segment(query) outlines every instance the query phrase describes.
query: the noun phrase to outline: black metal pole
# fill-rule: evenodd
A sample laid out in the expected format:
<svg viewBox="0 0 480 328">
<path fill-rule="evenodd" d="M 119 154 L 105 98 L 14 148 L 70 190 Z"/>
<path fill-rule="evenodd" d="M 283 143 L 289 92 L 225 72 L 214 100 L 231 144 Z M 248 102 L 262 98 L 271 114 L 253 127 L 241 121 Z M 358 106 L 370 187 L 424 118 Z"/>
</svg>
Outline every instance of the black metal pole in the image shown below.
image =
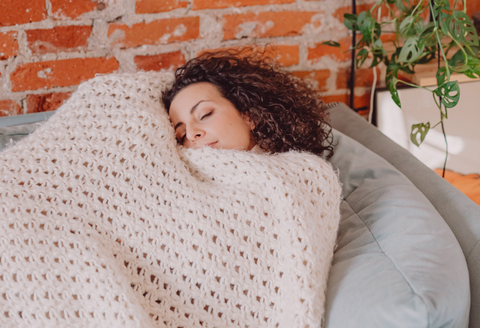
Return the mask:
<svg viewBox="0 0 480 328">
<path fill-rule="evenodd" d="M 350 95 L 350 106 L 354 111 L 355 109 L 354 98 L 355 76 L 355 62 L 356 52 L 354 49 L 356 45 L 356 31 L 354 26 L 352 33 L 353 33 L 352 38 L 352 45 L 351 60 L 350 81 L 349 79 Z M 355 16 L 356 12 L 356 0 L 352 0 L 352 12 Z"/>
</svg>

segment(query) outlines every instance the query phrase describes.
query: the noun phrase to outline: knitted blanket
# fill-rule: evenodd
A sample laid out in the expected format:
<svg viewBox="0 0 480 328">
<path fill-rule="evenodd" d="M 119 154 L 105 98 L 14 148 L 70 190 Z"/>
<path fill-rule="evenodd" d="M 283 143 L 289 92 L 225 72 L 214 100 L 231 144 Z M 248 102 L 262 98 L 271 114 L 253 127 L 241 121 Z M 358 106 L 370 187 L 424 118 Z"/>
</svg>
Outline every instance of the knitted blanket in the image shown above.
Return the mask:
<svg viewBox="0 0 480 328">
<path fill-rule="evenodd" d="M 53 117 L 29 136 L 0 154 L 0 327 L 13 327 L 319 327 L 324 311 L 325 289 L 339 221 L 340 187 L 337 177 L 329 163 L 313 154 L 294 152 L 273 155 L 231 150 L 202 149 L 190 150 L 177 145 L 172 126 L 159 98 L 161 92 L 172 80 L 172 74 L 139 73 L 102 76 L 82 84 Z"/>
</svg>

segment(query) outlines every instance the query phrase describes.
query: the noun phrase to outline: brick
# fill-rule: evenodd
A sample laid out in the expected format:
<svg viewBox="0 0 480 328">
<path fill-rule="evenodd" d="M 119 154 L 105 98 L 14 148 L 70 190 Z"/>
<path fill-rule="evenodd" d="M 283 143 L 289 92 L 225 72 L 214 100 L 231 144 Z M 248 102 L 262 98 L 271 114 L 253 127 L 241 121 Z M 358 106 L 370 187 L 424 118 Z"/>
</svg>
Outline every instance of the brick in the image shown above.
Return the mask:
<svg viewBox="0 0 480 328">
<path fill-rule="evenodd" d="M 66 92 L 64 93 L 52 93 L 37 95 L 27 95 L 26 101 L 27 113 L 33 113 L 49 111 L 53 111 L 59 108 L 66 100 L 70 98 L 72 92 Z"/>
<path fill-rule="evenodd" d="M 239 39 L 245 37 L 268 37 L 301 35 L 304 27 L 308 24 L 312 24 L 316 27 L 320 26 L 320 22 L 316 20 L 312 22 L 312 17 L 319 12 L 284 11 L 285 12 L 263 12 L 257 14 L 253 13 L 229 15 L 224 15 L 224 40 L 231 39 Z"/>
<path fill-rule="evenodd" d="M 17 24 L 24 24 L 32 22 L 37 22 L 47 18 L 46 4 L 46 0 L 0 0 L 0 26 L 9 26 Z"/>
<path fill-rule="evenodd" d="M 92 12 L 96 10 L 101 10 L 105 9 L 107 1 L 97 0 L 50 0 L 52 8 L 52 17 L 56 19 L 73 19 L 78 18 L 85 13 Z"/>
<path fill-rule="evenodd" d="M 193 10 L 210 9 L 216 9 L 233 7 L 237 7 L 259 5 L 277 4 L 294 3 L 296 0 L 193 0 Z"/>
<path fill-rule="evenodd" d="M 8 32 L 0 33 L 0 60 L 4 60 L 14 56 L 18 55 L 19 46 L 17 38 L 17 32 L 11 31 L 12 32 Z"/>
<path fill-rule="evenodd" d="M 136 65 L 139 70 L 152 71 L 159 71 L 162 69 L 168 69 L 173 70 L 186 63 L 185 57 L 180 51 L 155 55 L 139 56 L 135 56 L 134 61 Z"/>
<path fill-rule="evenodd" d="M 276 60 L 284 66 L 291 66 L 299 64 L 299 45 L 274 45 L 272 46 L 268 46 L 264 51 L 265 56 L 268 56 Z M 226 51 L 231 50 L 235 51 L 241 49 L 242 51 L 241 55 L 249 55 L 253 52 L 263 52 L 263 49 L 258 49 L 254 47 L 222 47 L 224 48 L 219 48 L 204 50 L 198 53 L 197 56 L 198 56 L 206 52 Z"/>
<path fill-rule="evenodd" d="M 11 100 L 0 100 L 0 117 L 5 116 L 10 116 L 22 114 L 22 108 L 18 102 Z"/>
<path fill-rule="evenodd" d="M 10 76 L 12 84 L 12 91 L 36 90 L 36 89 L 76 85 L 93 77 L 97 74 L 104 74 L 113 72 L 119 69 L 119 64 L 113 56 L 112 58 L 78 58 L 53 61 L 30 63 L 19 65 L 15 71 Z"/>
<path fill-rule="evenodd" d="M 361 115 L 367 115 L 369 111 L 370 107 L 370 99 L 371 93 L 369 92 L 365 92 L 364 94 L 359 96 L 357 95 L 354 96 L 354 98 L 355 108 L 359 109 L 363 107 L 364 109 L 357 112 Z"/>
<path fill-rule="evenodd" d="M 349 61 L 351 57 L 351 53 L 347 50 L 350 49 L 351 43 L 351 37 L 347 37 L 339 40 L 340 48 L 319 44 L 312 48 L 309 48 L 308 51 L 307 59 L 312 61 L 312 63 L 318 62 L 323 56 L 327 56 L 333 59 L 338 62 L 342 62 Z"/>
<path fill-rule="evenodd" d="M 383 43 L 393 42 L 395 40 L 396 34 L 394 33 L 385 33 L 380 36 L 380 39 L 382 42 Z"/>
<path fill-rule="evenodd" d="M 336 84 L 336 89 L 338 90 L 345 89 L 349 88 L 348 83 L 348 82 L 350 78 L 350 69 L 342 68 L 341 68 L 337 71 Z"/>
<path fill-rule="evenodd" d="M 165 44 L 177 41 L 185 41 L 197 38 L 199 35 L 199 17 L 183 17 L 179 18 L 165 19 L 153 21 L 149 23 L 141 23 L 135 24 L 130 27 L 124 24 L 110 24 L 108 31 L 108 36 L 111 40 L 113 45 L 119 45 L 122 47 L 136 47 L 148 44 Z"/>
<path fill-rule="evenodd" d="M 467 1 L 467 13 L 470 17 L 476 12 L 480 11 L 480 3 L 479 1 L 471 0 L 469 1 Z"/>
<path fill-rule="evenodd" d="M 331 74 L 330 70 L 315 70 L 313 71 L 298 71 L 292 72 L 293 75 L 305 80 L 306 81 L 312 84 L 316 90 L 321 91 L 326 91 L 327 89 L 327 80 L 330 76 Z"/>
<path fill-rule="evenodd" d="M 361 68 L 355 70 L 355 87 L 371 87 L 374 79 L 373 70 L 372 68 Z M 337 90 L 349 88 L 348 83 L 350 76 L 350 69 L 342 68 L 337 71 L 337 75 L 336 86 Z M 377 84 L 381 82 L 380 79 L 380 70 L 377 66 Z"/>
<path fill-rule="evenodd" d="M 47 53 L 70 52 L 75 51 L 86 50 L 88 45 L 88 39 L 92 31 L 92 26 L 58 26 L 52 29 L 26 30 L 28 46 L 34 55 L 39 55 Z"/>
<path fill-rule="evenodd" d="M 182 8 L 186 8 L 189 2 L 185 0 L 164 0 L 160 1 L 156 0 L 138 0 L 135 4 L 135 12 L 138 14 L 143 14 L 154 13 L 167 12 L 175 9 Z"/>
</svg>

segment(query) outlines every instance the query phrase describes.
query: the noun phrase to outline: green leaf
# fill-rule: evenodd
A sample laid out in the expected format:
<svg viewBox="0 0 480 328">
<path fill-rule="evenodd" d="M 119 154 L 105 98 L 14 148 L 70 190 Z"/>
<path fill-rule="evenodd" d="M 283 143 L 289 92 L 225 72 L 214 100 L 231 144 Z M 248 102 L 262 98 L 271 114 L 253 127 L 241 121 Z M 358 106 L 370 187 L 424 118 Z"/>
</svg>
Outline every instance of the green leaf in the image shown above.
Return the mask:
<svg viewBox="0 0 480 328">
<path fill-rule="evenodd" d="M 397 8 L 403 12 L 403 13 L 407 13 L 407 14 L 411 11 L 411 7 L 410 0 L 396 0 L 396 4 Z"/>
<path fill-rule="evenodd" d="M 392 81 L 395 77 L 396 80 L 398 77 L 399 66 L 395 63 L 392 63 L 387 66 L 386 73 L 385 83 L 388 87 L 392 82 Z"/>
<path fill-rule="evenodd" d="M 401 66 L 398 68 L 402 71 L 406 72 L 408 74 L 413 74 L 415 73 L 413 69 L 413 64 L 411 69 L 408 65 L 403 65 L 405 66 Z"/>
<path fill-rule="evenodd" d="M 427 134 L 430 129 L 430 124 L 428 121 L 426 124 L 422 123 L 412 125 L 411 130 L 410 138 L 413 144 L 414 144 L 418 147 L 424 140 Z"/>
<path fill-rule="evenodd" d="M 372 45 L 372 49 L 373 59 L 370 68 L 374 67 L 380 64 L 383 60 L 388 58 L 387 53 L 383 46 L 381 39 L 377 39 Z"/>
<path fill-rule="evenodd" d="M 460 89 L 458 84 L 457 81 L 449 81 L 451 82 L 446 82 L 444 83 L 439 87 L 433 91 L 434 94 L 441 98 L 441 101 L 445 108 L 451 108 L 455 107 L 458 103 L 460 96 Z"/>
<path fill-rule="evenodd" d="M 375 39 L 379 39 L 381 35 L 382 31 L 381 29 L 381 25 L 377 22 L 375 22 L 374 33 L 374 37 Z"/>
<path fill-rule="evenodd" d="M 423 44 L 424 44 L 425 47 L 432 47 L 438 44 L 437 43 L 437 42 L 435 30 L 435 26 L 434 22 L 430 22 L 425 26 L 424 27 L 419 37 L 419 42 Z"/>
<path fill-rule="evenodd" d="M 432 7 L 432 15 L 435 17 L 439 17 L 440 19 L 439 25 L 442 29 L 443 27 L 443 21 L 445 17 L 444 12 L 448 15 L 451 11 L 450 7 L 449 0 L 434 0 L 434 4 Z"/>
<path fill-rule="evenodd" d="M 401 104 L 397 88 L 399 66 L 395 63 L 391 63 L 391 64 L 387 66 L 386 72 L 386 76 L 385 81 L 388 88 L 391 94 L 393 102 L 394 101 L 401 109 Z"/>
<path fill-rule="evenodd" d="M 449 12 L 451 11 L 449 0 L 434 0 L 434 10 L 441 10 Z"/>
<path fill-rule="evenodd" d="M 363 36 L 363 40 L 369 45 L 373 40 L 373 36 L 376 20 L 372 17 L 371 16 L 370 11 L 364 11 L 359 14 L 357 22 L 358 23 L 358 27 L 360 31 Z"/>
<path fill-rule="evenodd" d="M 401 50 L 398 58 L 398 62 L 409 63 L 415 60 L 422 54 L 424 47 L 423 45 L 418 43 L 418 37 L 409 37 L 405 42 Z"/>
<path fill-rule="evenodd" d="M 363 48 L 365 49 L 361 49 L 356 56 L 356 67 L 357 69 L 361 67 L 367 58 L 369 53 L 367 49 Z"/>
<path fill-rule="evenodd" d="M 418 16 L 407 16 L 402 22 L 399 27 L 400 35 L 401 33 L 402 38 L 407 39 L 408 37 L 415 36 L 421 33 L 424 28 L 424 24 L 423 19 Z"/>
<path fill-rule="evenodd" d="M 480 67 L 475 67 L 477 68 L 470 68 L 465 71 L 461 72 L 470 78 L 480 78 Z"/>
<path fill-rule="evenodd" d="M 462 50 L 458 50 L 450 59 L 448 62 L 449 66 L 451 66 L 454 71 L 466 74 L 467 76 L 471 77 L 471 74 L 474 74 L 476 70 L 480 68 L 480 59 L 475 56 L 473 56 L 468 52 L 466 57 Z M 473 52 L 476 53 L 475 47 L 472 48 Z M 470 73 L 464 73 L 468 71 Z"/>
<path fill-rule="evenodd" d="M 463 50 L 458 50 L 450 59 L 448 62 L 449 66 L 456 67 L 461 66 L 465 64 L 465 57 L 462 51 Z"/>
<path fill-rule="evenodd" d="M 423 64 L 427 63 L 436 58 L 436 47 L 424 47 L 427 49 L 424 49 L 423 56 L 416 61 L 416 64 Z"/>
<path fill-rule="evenodd" d="M 475 57 L 477 58 L 479 54 L 480 50 L 480 47 L 478 46 L 471 46 L 469 49 L 470 53 Z"/>
<path fill-rule="evenodd" d="M 479 45 L 477 32 L 473 23 L 468 15 L 462 11 L 453 11 L 452 15 L 448 15 L 442 12 L 441 15 L 443 21 L 442 28 L 445 34 L 450 34 L 452 38 L 463 44 L 473 46 L 477 46 Z"/>
<path fill-rule="evenodd" d="M 358 30 L 357 25 L 358 16 L 355 14 L 346 13 L 345 15 L 344 13 L 344 25 L 350 30 Z"/>
<path fill-rule="evenodd" d="M 393 79 L 394 83 L 391 83 L 389 87 L 389 90 L 391 94 L 392 99 L 396 104 L 397 106 L 401 108 L 401 103 L 398 92 L 397 87 L 398 80 L 397 79 Z"/>
<path fill-rule="evenodd" d="M 437 86 L 441 86 L 447 79 L 446 71 L 446 67 L 443 67 L 439 68 L 436 74 Z"/>
<path fill-rule="evenodd" d="M 384 58 L 383 53 L 378 54 L 374 53 L 373 52 L 373 57 L 371 65 L 368 67 L 372 68 L 378 65 L 382 62 L 383 58 Z"/>
<path fill-rule="evenodd" d="M 376 54 L 377 55 L 387 56 L 387 53 L 383 46 L 383 43 L 381 39 L 378 39 L 374 41 L 372 45 L 372 53 Z"/>
<path fill-rule="evenodd" d="M 331 41 L 326 41 L 320 44 L 334 47 L 340 47 L 340 44 L 337 42 L 333 41 L 329 40 Z"/>
</svg>

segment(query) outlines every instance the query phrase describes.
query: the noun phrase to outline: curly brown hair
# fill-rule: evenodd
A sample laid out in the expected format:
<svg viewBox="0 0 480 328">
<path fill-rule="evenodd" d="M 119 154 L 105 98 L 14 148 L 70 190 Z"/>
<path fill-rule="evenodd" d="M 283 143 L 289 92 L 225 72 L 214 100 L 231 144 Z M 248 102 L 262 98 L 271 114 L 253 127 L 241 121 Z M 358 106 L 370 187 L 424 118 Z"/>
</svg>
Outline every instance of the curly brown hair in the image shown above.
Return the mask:
<svg viewBox="0 0 480 328">
<path fill-rule="evenodd" d="M 216 86 L 222 96 L 229 100 L 241 114 L 246 113 L 256 126 L 252 132 L 255 143 L 260 146 L 263 150 L 274 153 L 292 150 L 307 151 L 320 156 L 328 151 L 327 159 L 333 155 L 333 142 L 332 128 L 327 121 L 328 115 L 324 104 L 320 99 L 318 92 L 313 89 L 304 81 L 287 72 L 274 60 L 257 52 L 246 55 L 244 51 L 234 51 L 208 52 L 189 61 L 183 66 L 178 68 L 175 73 L 175 80 L 171 88 L 165 90 L 162 96 L 162 100 L 167 111 L 178 92 L 189 85 L 200 82 L 209 82 Z"/>
</svg>

